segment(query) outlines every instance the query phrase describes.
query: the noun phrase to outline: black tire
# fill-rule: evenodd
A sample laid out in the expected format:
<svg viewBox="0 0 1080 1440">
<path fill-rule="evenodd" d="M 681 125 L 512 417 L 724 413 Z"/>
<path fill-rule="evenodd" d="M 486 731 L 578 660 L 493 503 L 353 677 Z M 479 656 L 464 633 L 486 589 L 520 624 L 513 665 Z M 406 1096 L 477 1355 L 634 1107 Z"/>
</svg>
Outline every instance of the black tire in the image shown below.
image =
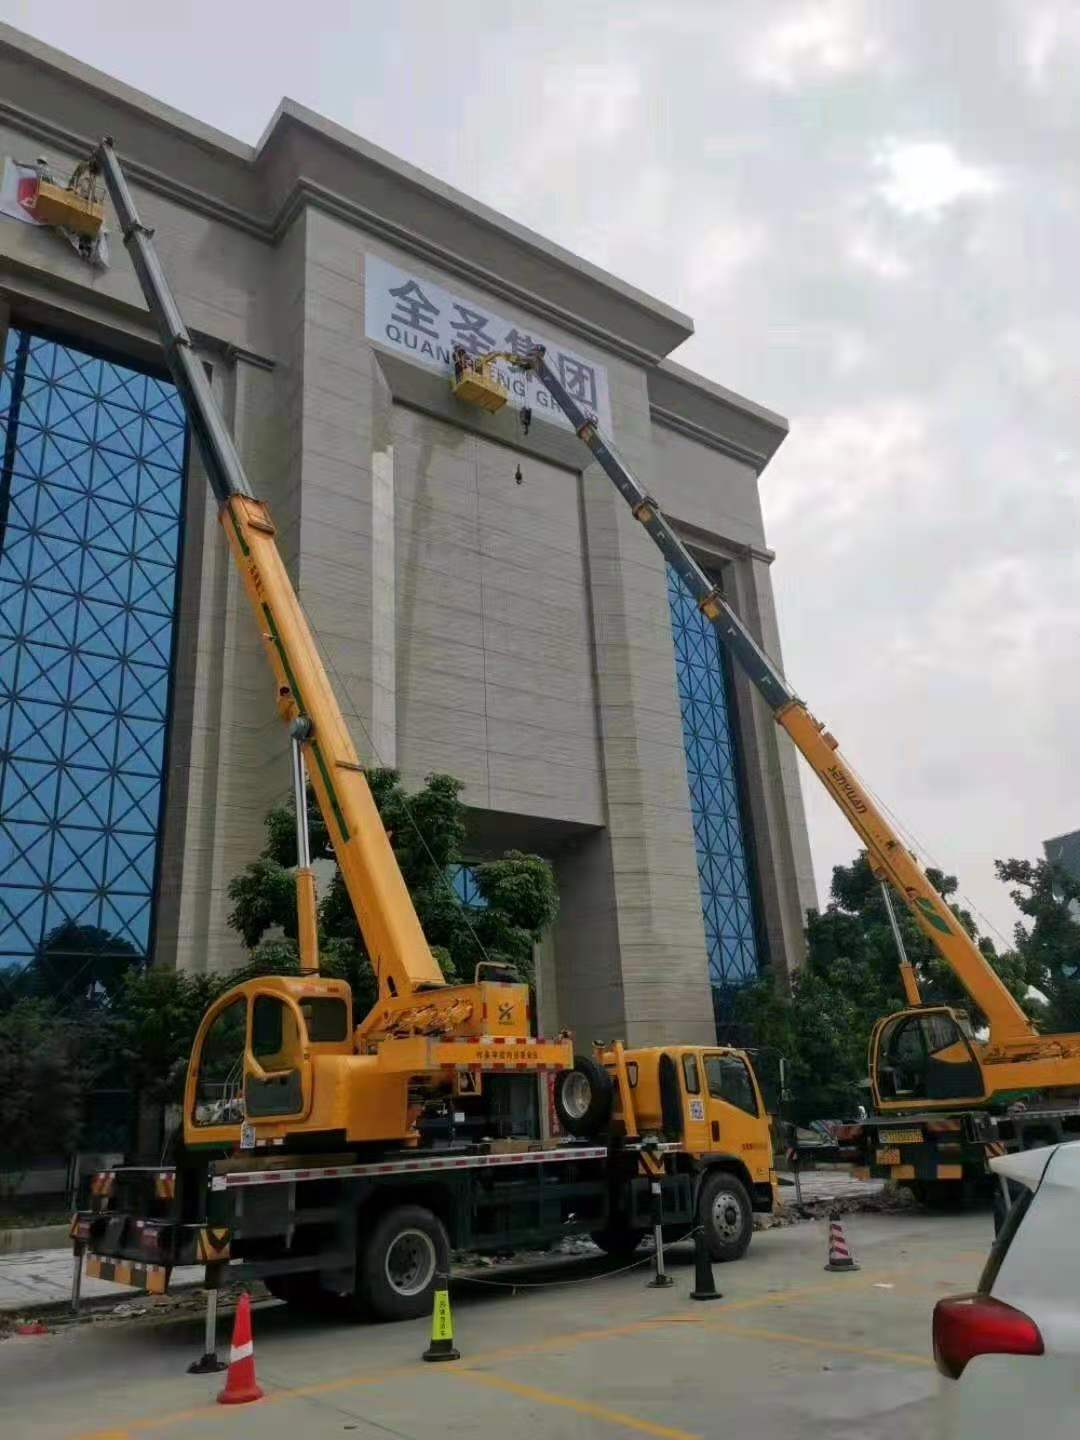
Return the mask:
<svg viewBox="0 0 1080 1440">
<path fill-rule="evenodd" d="M 698 1223 L 703 1226 L 710 1257 L 715 1262 L 728 1262 L 743 1258 L 750 1244 L 753 1231 L 753 1214 L 750 1199 L 744 1184 L 735 1174 L 725 1171 L 714 1171 L 707 1176 L 699 1192 Z"/>
<path fill-rule="evenodd" d="M 599 1134 L 607 1126 L 612 1114 L 614 1095 L 614 1086 L 611 1076 L 599 1063 L 590 1057 L 575 1054 L 573 1068 L 560 1074 L 555 1087 L 555 1107 L 560 1123 L 569 1134 L 579 1138 L 588 1138 Z"/>
<path fill-rule="evenodd" d="M 616 1259 L 629 1259 L 640 1246 L 645 1237 L 645 1231 L 634 1229 L 617 1223 L 602 1230 L 592 1232 L 591 1239 L 607 1255 Z"/>
<path fill-rule="evenodd" d="M 402 1205 L 387 1211 L 374 1222 L 357 1260 L 356 1300 L 359 1310 L 377 1320 L 394 1321 L 418 1318 L 432 1311 L 436 1274 L 449 1272 L 449 1242 L 445 1226 L 430 1210 L 416 1205 Z"/>
</svg>

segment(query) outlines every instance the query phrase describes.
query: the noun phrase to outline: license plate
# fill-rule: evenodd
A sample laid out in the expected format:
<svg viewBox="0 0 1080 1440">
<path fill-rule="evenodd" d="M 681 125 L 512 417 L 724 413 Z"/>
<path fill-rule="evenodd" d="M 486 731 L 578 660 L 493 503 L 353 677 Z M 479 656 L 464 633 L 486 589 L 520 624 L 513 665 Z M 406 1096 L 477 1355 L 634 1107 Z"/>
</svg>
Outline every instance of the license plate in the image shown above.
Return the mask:
<svg viewBox="0 0 1080 1440">
<path fill-rule="evenodd" d="M 880 1141 L 884 1144 L 890 1145 L 909 1144 L 918 1144 L 923 1142 L 923 1132 L 918 1128 L 910 1128 L 906 1129 L 898 1129 L 882 1130 L 879 1134 Z"/>
<path fill-rule="evenodd" d="M 899 1149 L 879 1149 L 876 1153 L 876 1163 L 879 1165 L 898 1165 L 901 1159 Z"/>
</svg>

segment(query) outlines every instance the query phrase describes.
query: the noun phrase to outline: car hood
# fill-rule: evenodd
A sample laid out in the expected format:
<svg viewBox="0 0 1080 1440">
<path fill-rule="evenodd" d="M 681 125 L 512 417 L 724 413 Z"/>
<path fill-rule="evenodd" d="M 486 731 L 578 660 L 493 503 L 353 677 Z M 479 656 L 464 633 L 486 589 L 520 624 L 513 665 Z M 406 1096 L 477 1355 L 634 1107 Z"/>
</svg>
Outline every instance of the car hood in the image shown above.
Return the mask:
<svg viewBox="0 0 1080 1440">
<path fill-rule="evenodd" d="M 1055 1145 L 1023 1151 L 990 1159 L 990 1166 L 995 1173 L 1034 1191 L 1042 1180 L 1050 1160 L 1059 1149 L 1074 1149 L 1072 1144 L 1065 1146 Z"/>
</svg>

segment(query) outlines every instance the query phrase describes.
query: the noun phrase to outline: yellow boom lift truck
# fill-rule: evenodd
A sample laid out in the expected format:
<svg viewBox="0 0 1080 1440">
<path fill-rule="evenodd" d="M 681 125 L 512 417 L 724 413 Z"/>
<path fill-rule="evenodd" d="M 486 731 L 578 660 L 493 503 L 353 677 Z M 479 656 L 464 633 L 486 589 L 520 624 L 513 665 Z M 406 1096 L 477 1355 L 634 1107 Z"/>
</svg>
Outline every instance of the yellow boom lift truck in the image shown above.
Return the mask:
<svg viewBox="0 0 1080 1440">
<path fill-rule="evenodd" d="M 344 1303 L 384 1319 L 416 1317 L 430 1309 L 437 1273 L 447 1268 L 451 1248 L 501 1252 L 585 1232 L 611 1253 L 631 1253 L 656 1217 L 670 1236 L 702 1226 L 714 1260 L 737 1259 L 750 1243 L 753 1212 L 772 1209 L 775 1183 L 769 1122 L 752 1067 L 743 1053 L 723 1047 L 624 1048 L 620 1042 L 598 1047 L 595 1057 L 574 1057 L 569 1037 L 535 1038 L 528 986 L 483 960 L 471 985 L 448 985 L 430 952 L 312 636 L 278 550 L 268 508 L 254 496 L 108 139 L 78 172 L 81 189 L 61 222 L 69 229 L 101 220 L 102 198 L 86 198 L 87 175 L 104 182 L 197 442 L 273 673 L 277 709 L 291 736 L 298 837 L 299 974 L 252 978 L 221 995 L 202 1020 L 190 1058 L 175 1166 L 126 1168 L 90 1177 L 88 1207 L 73 1217 L 76 1305 L 82 1272 L 163 1292 L 176 1265 L 206 1265 L 209 1354 L 219 1284 L 262 1277 L 274 1294 L 298 1304 Z M 305 774 L 309 775 L 380 985 L 372 1012 L 357 1021 L 348 985 L 318 972 L 314 890 L 306 829 Z M 500 1093 L 513 1081 L 554 1071 L 562 1140 L 499 1135 Z"/>
<path fill-rule="evenodd" d="M 506 371 L 530 371 L 543 385 L 713 625 L 731 658 L 741 667 L 782 728 L 851 823 L 879 880 L 899 951 L 901 975 L 909 1008 L 875 1022 L 869 1048 L 869 1078 L 875 1113 L 864 1123 L 843 1128 L 841 1143 L 856 1146 L 860 1172 L 902 1182 L 929 1204 L 948 1203 L 988 1180 L 987 1156 L 1045 1144 L 1080 1133 L 1080 1034 L 1040 1034 L 879 809 L 823 724 L 816 720 L 692 556 L 652 497 L 645 493 L 599 429 L 596 420 L 570 396 L 537 347 L 525 356 L 496 352 L 474 357 L 458 346 L 453 355 L 452 390 L 462 399 L 491 411 L 507 401 Z M 906 961 L 890 893 L 897 892 L 985 1019 L 988 1034 L 976 1038 L 967 1013 L 954 1007 L 922 1004 L 914 971 Z M 1027 1097 L 1023 1105 L 1010 1104 L 1020 1093 Z"/>
</svg>

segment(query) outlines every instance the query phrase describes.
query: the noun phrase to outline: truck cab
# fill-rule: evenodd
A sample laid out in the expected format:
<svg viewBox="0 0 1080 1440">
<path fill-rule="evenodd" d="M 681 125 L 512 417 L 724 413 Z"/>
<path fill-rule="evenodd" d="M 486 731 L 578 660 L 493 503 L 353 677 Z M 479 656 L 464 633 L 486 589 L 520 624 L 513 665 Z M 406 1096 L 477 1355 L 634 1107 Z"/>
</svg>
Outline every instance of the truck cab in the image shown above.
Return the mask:
<svg viewBox="0 0 1080 1440">
<path fill-rule="evenodd" d="M 776 1187 L 771 1126 L 754 1069 L 746 1052 L 723 1046 L 682 1046 L 627 1048 L 618 1043 L 596 1046 L 594 1056 L 575 1055 L 573 1068 L 557 1078 L 555 1094 L 556 1113 L 563 1128 L 578 1138 L 606 1136 L 614 1147 L 633 1142 L 665 1164 L 670 1180 L 680 1175 L 690 1184 L 692 1210 L 704 1228 L 714 1260 L 738 1259 L 749 1244 L 753 1213 L 770 1213 L 775 1206 Z M 608 1251 L 632 1249 L 632 1225 L 614 1225 L 610 1235 L 592 1237 Z"/>
</svg>

